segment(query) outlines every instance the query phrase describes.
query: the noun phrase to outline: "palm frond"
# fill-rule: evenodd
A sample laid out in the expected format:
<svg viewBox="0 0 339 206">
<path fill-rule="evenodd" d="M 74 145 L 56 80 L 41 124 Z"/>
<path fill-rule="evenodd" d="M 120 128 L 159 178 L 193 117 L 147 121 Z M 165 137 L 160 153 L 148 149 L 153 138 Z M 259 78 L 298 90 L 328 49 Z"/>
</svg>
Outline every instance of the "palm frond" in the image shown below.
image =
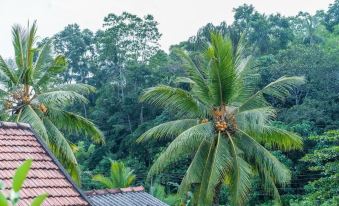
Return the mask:
<svg viewBox="0 0 339 206">
<path fill-rule="evenodd" d="M 34 129 L 43 139 L 46 143 L 47 145 L 49 144 L 49 140 L 47 131 L 45 126 L 43 122 L 39 116 L 36 112 L 32 107 L 31 105 L 27 105 L 23 107 L 22 113 L 20 118 L 19 121 L 22 122 L 30 124 Z"/>
<path fill-rule="evenodd" d="M 80 183 L 80 169 L 78 164 L 71 147 L 69 143 L 65 137 L 60 131 L 48 118 L 44 118 L 43 121 L 47 131 L 49 139 L 48 143 L 49 147 L 53 153 L 65 167 L 68 170 L 72 177 L 75 182 Z"/>
<path fill-rule="evenodd" d="M 274 182 L 284 186 L 291 181 L 291 175 L 289 169 L 284 165 L 275 157 L 267 150 L 255 140 L 255 139 L 245 132 L 238 129 L 239 133 L 239 138 L 235 138 L 236 143 L 242 150 L 246 151 L 245 156 L 248 160 L 248 162 L 253 162 L 256 166 L 260 174 L 268 175 L 273 178 Z"/>
<path fill-rule="evenodd" d="M 290 95 L 290 91 L 294 89 L 295 87 L 300 85 L 304 83 L 305 82 L 304 77 L 282 77 L 272 82 L 260 90 L 250 97 L 239 107 L 239 111 L 242 111 L 259 107 L 265 106 L 268 104 L 265 99 L 263 95 L 264 94 L 274 97 L 278 99 L 283 100 L 288 96 Z"/>
<path fill-rule="evenodd" d="M 50 119 L 56 126 L 62 130 L 66 131 L 71 134 L 76 134 L 83 135 L 90 138 L 91 139 L 95 142 L 98 143 L 104 143 L 104 136 L 100 130 L 89 120 L 79 115 L 69 112 L 49 107 L 47 115 Z"/>
<path fill-rule="evenodd" d="M 95 92 L 95 87 L 92 86 L 87 84 L 77 83 L 75 84 L 63 84 L 57 85 L 48 90 L 49 91 L 64 91 L 75 92 L 82 95 L 88 95 L 94 92 Z"/>
<path fill-rule="evenodd" d="M 118 188 L 127 187 L 131 185 L 135 180 L 136 176 L 133 173 L 134 171 L 127 167 L 124 166 L 126 165 L 122 162 L 116 161 L 112 161 L 111 164 L 111 180 L 113 184 L 113 188 Z"/>
<path fill-rule="evenodd" d="M 273 196 L 275 201 L 278 204 L 276 205 L 281 205 L 281 200 L 279 192 L 275 184 L 275 182 L 273 178 L 269 174 L 269 172 L 264 172 L 261 174 L 261 178 L 263 185 L 264 190 L 269 194 Z"/>
<path fill-rule="evenodd" d="M 64 90 L 65 91 L 59 90 L 57 91 L 52 91 L 40 94 L 37 97 L 40 103 L 43 103 L 47 105 L 56 105 L 64 107 L 64 106 L 73 104 L 77 102 L 87 104 L 88 102 L 88 100 L 82 95 L 78 93 L 77 92 Z"/>
<path fill-rule="evenodd" d="M 197 150 L 202 141 L 207 140 L 213 135 L 212 131 L 213 127 L 210 123 L 205 123 L 203 124 L 199 124 L 188 129 L 175 138 L 167 148 L 158 158 L 154 163 L 148 173 L 148 178 L 152 177 L 160 172 L 173 162 L 187 156 L 189 154 L 191 154 Z"/>
<path fill-rule="evenodd" d="M 33 78 L 34 80 L 43 75 L 41 74 L 44 70 L 44 65 L 45 67 L 47 62 L 51 51 L 51 41 L 49 40 L 40 47 L 42 48 L 39 48 L 38 55 L 33 67 Z"/>
<path fill-rule="evenodd" d="M 229 143 L 224 136 L 219 133 L 218 136 L 217 144 L 215 150 L 214 158 L 210 176 L 208 180 L 208 183 L 206 193 L 206 198 L 205 203 L 209 205 L 213 202 L 213 198 L 215 195 L 215 189 L 218 185 L 223 183 L 225 178 L 228 173 L 230 173 L 233 167 L 233 158 L 230 151 L 230 145 Z"/>
<path fill-rule="evenodd" d="M 267 106 L 269 107 L 264 107 L 254 108 L 252 109 L 239 112 L 236 115 L 237 123 L 239 128 L 244 131 L 255 131 L 262 132 L 264 128 L 265 127 L 270 124 L 271 121 L 276 114 L 276 112 L 274 108 Z"/>
<path fill-rule="evenodd" d="M 209 182 L 212 175 L 212 171 L 215 155 L 215 150 L 219 138 L 213 138 L 211 142 L 206 160 L 204 163 L 204 165 L 201 182 L 199 186 L 199 192 L 194 194 L 197 195 L 193 198 L 199 203 L 196 205 L 212 205 L 212 200 L 214 196 L 215 195 L 210 196 L 208 196 L 212 194 L 208 191 L 208 185 L 210 184 Z M 219 135 L 220 137 L 220 132 Z"/>
<path fill-rule="evenodd" d="M 14 47 L 15 55 L 15 60 L 17 67 L 21 70 L 23 70 L 24 69 L 26 65 L 25 58 L 25 53 L 26 45 L 27 43 L 25 38 L 27 34 L 26 30 L 24 29 L 19 25 L 14 25 L 12 28 L 12 35 L 13 37 L 12 42 Z"/>
<path fill-rule="evenodd" d="M 13 84 L 17 84 L 18 82 L 18 78 L 11 68 L 8 67 L 8 66 L 2 57 L 0 55 L 0 70 L 3 75 L 1 76 L 5 75 L 5 78 L 10 80 Z"/>
<path fill-rule="evenodd" d="M 35 49 L 33 47 L 35 43 L 36 39 L 36 35 L 37 29 L 36 21 L 34 21 L 27 34 L 27 38 L 26 43 L 27 41 L 26 50 L 26 56 L 25 58 L 27 62 L 26 63 L 27 68 L 27 72 L 31 74 L 31 73 L 33 69 L 33 60 L 35 52 L 34 53 Z M 29 77 L 31 76 L 29 75 L 28 75 Z M 29 29 L 29 24 L 28 27 Z"/>
<path fill-rule="evenodd" d="M 44 86 L 50 82 L 50 79 L 54 78 L 56 75 L 64 71 L 67 67 L 67 62 L 65 57 L 60 55 L 58 56 L 57 56 L 51 64 L 45 71 L 41 76 L 39 80 L 38 78 L 35 83 L 36 86 L 40 87 Z"/>
<path fill-rule="evenodd" d="M 92 180 L 100 183 L 106 187 L 109 188 L 114 188 L 114 184 L 112 182 L 110 178 L 106 177 L 101 174 L 96 174 L 98 175 L 94 175 L 92 178 Z"/>
<path fill-rule="evenodd" d="M 188 76 L 189 77 L 184 78 L 180 78 L 178 79 L 182 81 L 185 80 L 187 84 L 189 81 L 192 85 L 192 90 L 195 95 L 203 102 L 208 105 L 210 101 L 209 94 L 209 89 L 207 85 L 206 71 L 203 70 L 198 67 L 191 58 L 185 51 L 176 48 L 175 52 L 180 56 L 182 61 L 183 61 L 183 65 L 182 65 Z"/>
<path fill-rule="evenodd" d="M 230 153 L 232 157 L 232 161 L 233 165 L 232 169 L 230 189 L 232 206 L 233 205 L 244 205 L 249 195 L 248 194 L 251 185 L 250 176 L 251 171 L 249 170 L 250 166 L 240 157 L 239 153 L 241 153 L 233 140 L 233 137 L 228 133 L 227 133 L 230 143 Z"/>
<path fill-rule="evenodd" d="M 163 123 L 150 129 L 141 135 L 137 140 L 137 142 L 141 142 L 151 140 L 149 139 L 154 139 L 159 140 L 157 139 L 165 138 L 174 137 L 178 135 L 189 128 L 199 123 L 197 119 L 179 119 L 181 120 L 177 120 Z"/>
<path fill-rule="evenodd" d="M 171 110 L 176 112 L 178 115 L 183 116 L 196 117 L 203 116 L 199 103 L 192 97 L 190 93 L 182 89 L 170 87 L 171 86 L 159 85 L 161 86 L 152 87 L 146 90 L 141 97 L 140 101 L 149 103 L 153 105 L 171 109 Z"/>
<path fill-rule="evenodd" d="M 210 146 L 210 142 L 208 141 L 202 141 L 189 167 L 186 172 L 184 177 L 182 180 L 179 188 L 178 193 L 183 195 L 188 191 L 189 191 L 191 186 L 194 184 L 200 184 L 201 182 L 202 177 L 204 169 L 204 164 L 206 161 L 208 154 L 208 153 Z"/>
<path fill-rule="evenodd" d="M 270 148 L 276 148 L 284 151 L 297 150 L 302 149 L 303 145 L 302 138 L 298 135 L 292 132 L 287 131 L 283 129 L 278 128 L 271 126 L 265 126 L 262 131 L 263 132 L 251 132 L 251 129 L 248 133 L 257 141 Z"/>
<path fill-rule="evenodd" d="M 221 105 L 226 104 L 230 101 L 234 94 L 234 87 L 236 80 L 236 74 L 233 56 L 233 52 L 232 43 L 229 39 L 225 40 L 221 35 L 217 34 L 211 34 L 211 46 L 207 49 L 206 55 L 209 60 L 209 90 L 214 100 L 214 104 L 218 106 Z"/>
</svg>

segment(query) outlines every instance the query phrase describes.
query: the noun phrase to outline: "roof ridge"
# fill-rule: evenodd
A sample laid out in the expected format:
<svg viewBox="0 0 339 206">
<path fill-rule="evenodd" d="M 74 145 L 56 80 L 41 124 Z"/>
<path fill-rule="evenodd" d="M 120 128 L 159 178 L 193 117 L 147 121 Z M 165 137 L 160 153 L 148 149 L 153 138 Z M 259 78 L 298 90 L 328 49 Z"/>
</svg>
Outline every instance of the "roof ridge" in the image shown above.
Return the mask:
<svg viewBox="0 0 339 206">
<path fill-rule="evenodd" d="M 0 121 L 0 127 L 3 128 L 16 128 L 27 129 L 31 129 L 31 128 L 30 124 L 21 122 L 12 122 Z"/>
<path fill-rule="evenodd" d="M 142 186 L 136 186 L 134 187 L 119 188 L 111 189 L 96 189 L 88 191 L 85 191 L 85 194 L 89 196 L 97 195 L 114 194 L 120 193 L 137 192 L 144 192 L 144 187 Z"/>
</svg>

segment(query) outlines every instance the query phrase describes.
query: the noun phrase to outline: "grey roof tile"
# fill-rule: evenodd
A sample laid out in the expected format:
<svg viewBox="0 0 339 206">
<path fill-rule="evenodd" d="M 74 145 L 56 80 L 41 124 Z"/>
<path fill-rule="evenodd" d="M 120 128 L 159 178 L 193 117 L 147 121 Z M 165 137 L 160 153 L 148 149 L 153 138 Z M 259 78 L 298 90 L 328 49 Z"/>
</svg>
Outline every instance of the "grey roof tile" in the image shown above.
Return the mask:
<svg viewBox="0 0 339 206">
<path fill-rule="evenodd" d="M 134 187 L 136 188 L 130 187 L 132 188 L 125 188 L 118 190 L 97 190 L 86 192 L 88 197 L 91 201 L 93 205 L 94 206 L 168 206 L 167 204 L 159 200 L 151 195 L 140 189 L 141 187 Z M 127 189 L 131 189 L 133 191 L 123 192 Z"/>
</svg>

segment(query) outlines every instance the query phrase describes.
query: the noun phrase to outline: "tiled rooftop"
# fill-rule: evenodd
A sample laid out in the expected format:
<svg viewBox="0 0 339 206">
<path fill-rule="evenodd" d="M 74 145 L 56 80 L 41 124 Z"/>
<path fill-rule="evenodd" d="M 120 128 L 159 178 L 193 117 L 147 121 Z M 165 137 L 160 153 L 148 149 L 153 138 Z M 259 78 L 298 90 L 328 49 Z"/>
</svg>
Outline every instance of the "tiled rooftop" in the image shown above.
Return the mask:
<svg viewBox="0 0 339 206">
<path fill-rule="evenodd" d="M 82 195 L 80 190 L 73 183 L 62 167 L 31 129 L 28 125 L 4 122 L 0 122 L 0 180 L 6 184 L 5 192 L 9 192 L 15 170 L 25 159 L 33 159 L 33 164 L 26 180 L 20 194 L 21 200 L 17 206 L 28 206 L 34 197 L 43 193 L 48 193 L 49 195 L 43 206 L 80 206 L 91 205 L 86 201 L 86 197 Z"/>
<path fill-rule="evenodd" d="M 94 190 L 86 192 L 87 196 L 92 202 L 94 206 L 169 206 L 162 202 L 151 195 L 145 192 L 143 186 L 133 187 L 117 189 Z"/>
</svg>

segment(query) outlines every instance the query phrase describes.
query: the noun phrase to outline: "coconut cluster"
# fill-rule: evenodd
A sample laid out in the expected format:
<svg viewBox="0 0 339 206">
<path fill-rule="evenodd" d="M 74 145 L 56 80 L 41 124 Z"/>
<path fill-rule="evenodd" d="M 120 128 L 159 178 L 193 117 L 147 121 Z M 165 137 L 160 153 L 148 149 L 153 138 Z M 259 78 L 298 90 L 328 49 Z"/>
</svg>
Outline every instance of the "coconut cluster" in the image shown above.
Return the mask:
<svg viewBox="0 0 339 206">
<path fill-rule="evenodd" d="M 228 126 L 226 122 L 224 121 L 218 121 L 215 123 L 215 127 L 217 131 L 224 132 L 227 128 Z"/>
<path fill-rule="evenodd" d="M 235 116 L 233 112 L 228 109 L 225 105 L 222 106 L 213 108 L 213 117 L 215 125 L 215 128 L 217 132 L 226 132 L 233 133 L 236 131 L 237 125 Z"/>
</svg>

